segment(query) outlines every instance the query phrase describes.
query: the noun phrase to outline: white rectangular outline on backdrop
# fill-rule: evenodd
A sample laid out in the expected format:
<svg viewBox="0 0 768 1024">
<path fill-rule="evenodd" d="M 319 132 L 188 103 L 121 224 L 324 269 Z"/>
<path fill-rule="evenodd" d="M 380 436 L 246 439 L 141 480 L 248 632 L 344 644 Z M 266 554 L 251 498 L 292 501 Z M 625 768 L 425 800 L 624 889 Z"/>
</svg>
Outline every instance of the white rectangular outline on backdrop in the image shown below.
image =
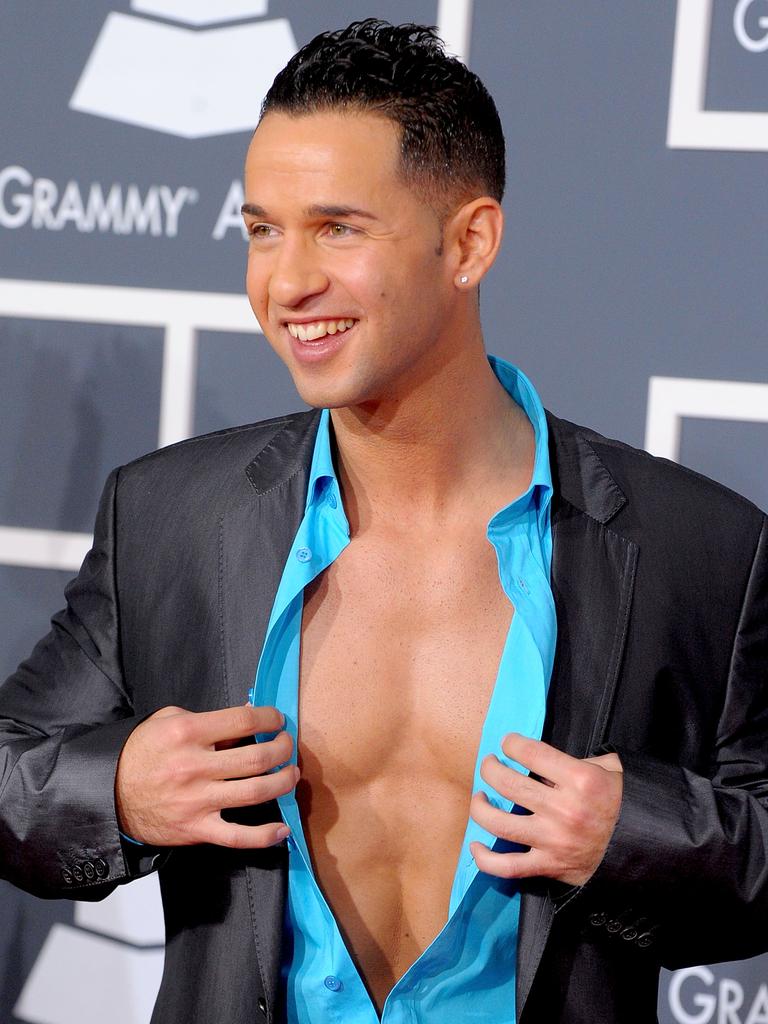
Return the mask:
<svg viewBox="0 0 768 1024">
<path fill-rule="evenodd" d="M 768 151 L 768 112 L 711 111 L 704 108 L 710 45 L 711 21 L 714 0 L 678 0 L 672 68 L 667 136 L 667 148 L 745 151 Z"/>
<path fill-rule="evenodd" d="M 686 417 L 716 420 L 768 423 L 768 384 L 762 383 L 652 376 L 649 382 L 645 440 L 644 447 L 649 453 L 679 462 L 682 422 Z"/>
<path fill-rule="evenodd" d="M 158 438 L 159 448 L 192 435 L 197 364 L 197 337 L 200 330 L 257 334 L 260 330 L 245 295 L 0 279 L 0 317 L 130 326 L 154 327 L 163 330 L 163 351 Z M 48 569 L 77 570 L 91 545 L 92 535 L 59 531 L 0 526 L 0 564 Z"/>
<path fill-rule="evenodd" d="M 445 44 L 446 52 L 457 57 L 465 63 L 468 63 L 471 37 L 471 31 L 473 0 L 438 0 L 436 23 L 439 35 Z"/>
</svg>

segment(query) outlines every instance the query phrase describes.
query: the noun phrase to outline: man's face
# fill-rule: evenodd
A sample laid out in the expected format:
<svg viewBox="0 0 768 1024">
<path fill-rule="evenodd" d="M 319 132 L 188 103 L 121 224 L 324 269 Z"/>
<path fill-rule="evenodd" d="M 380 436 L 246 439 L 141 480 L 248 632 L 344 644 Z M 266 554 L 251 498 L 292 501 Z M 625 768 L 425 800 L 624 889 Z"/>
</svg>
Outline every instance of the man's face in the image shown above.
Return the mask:
<svg viewBox="0 0 768 1024">
<path fill-rule="evenodd" d="M 455 292 L 452 272 L 444 256 L 437 254 L 442 240 L 436 212 L 398 177 L 399 141 L 396 128 L 384 118 L 360 113 L 326 112 L 296 117 L 275 113 L 266 116 L 256 131 L 246 161 L 244 215 L 250 234 L 247 280 L 248 298 L 268 341 L 288 367 L 300 394 L 308 404 L 321 407 L 341 407 L 403 397 L 416 380 L 427 378 L 450 333 Z"/>
</svg>

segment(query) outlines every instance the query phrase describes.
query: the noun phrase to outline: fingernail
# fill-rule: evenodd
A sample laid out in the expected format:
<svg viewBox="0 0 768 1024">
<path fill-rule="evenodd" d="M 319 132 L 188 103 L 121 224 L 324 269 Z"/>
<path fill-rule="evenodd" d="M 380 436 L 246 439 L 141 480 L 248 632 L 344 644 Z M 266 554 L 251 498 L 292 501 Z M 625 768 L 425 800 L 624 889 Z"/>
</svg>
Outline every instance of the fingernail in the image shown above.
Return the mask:
<svg viewBox="0 0 768 1024">
<path fill-rule="evenodd" d="M 277 831 L 277 839 L 282 840 L 286 838 L 290 835 L 290 829 L 286 826 L 281 826 Z"/>
</svg>

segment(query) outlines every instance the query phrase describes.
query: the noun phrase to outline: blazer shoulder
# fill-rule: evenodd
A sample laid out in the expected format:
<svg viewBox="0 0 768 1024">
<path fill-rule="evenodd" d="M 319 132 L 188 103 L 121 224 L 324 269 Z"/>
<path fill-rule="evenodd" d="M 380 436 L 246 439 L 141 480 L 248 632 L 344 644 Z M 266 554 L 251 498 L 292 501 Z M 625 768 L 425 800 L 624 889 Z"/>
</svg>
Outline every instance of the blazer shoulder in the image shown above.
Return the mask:
<svg viewBox="0 0 768 1024">
<path fill-rule="evenodd" d="M 172 466 L 194 465 L 209 462 L 215 465 L 223 458 L 228 460 L 246 459 L 245 465 L 265 448 L 274 437 L 286 430 L 300 433 L 311 428 L 312 423 L 317 414 L 316 410 L 308 410 L 271 418 L 247 424 L 231 426 L 217 431 L 191 437 L 147 453 L 127 463 L 120 468 L 121 473 L 138 474 Z"/>
<path fill-rule="evenodd" d="M 696 471 L 667 459 L 652 455 L 623 441 L 605 436 L 591 428 L 564 420 L 548 413 L 554 456 L 560 478 L 565 481 L 573 477 L 574 467 L 581 467 L 591 457 L 598 461 L 627 499 L 627 512 L 647 517 L 657 516 L 668 522 L 672 520 L 686 520 L 689 525 L 696 524 L 701 517 L 708 522 L 760 531 L 766 518 L 764 512 L 748 498 Z"/>
<path fill-rule="evenodd" d="M 314 435 L 313 428 L 318 418 L 318 411 L 313 409 L 237 426 L 190 438 L 146 454 L 120 467 L 118 474 L 120 491 L 153 496 L 172 495 L 181 496 L 186 491 L 193 491 L 196 502 L 226 490 L 231 499 L 248 494 L 255 487 L 251 466 L 273 446 L 279 447 L 279 458 L 273 460 L 289 471 L 292 465 L 301 466 L 306 461 L 309 442 Z"/>
</svg>

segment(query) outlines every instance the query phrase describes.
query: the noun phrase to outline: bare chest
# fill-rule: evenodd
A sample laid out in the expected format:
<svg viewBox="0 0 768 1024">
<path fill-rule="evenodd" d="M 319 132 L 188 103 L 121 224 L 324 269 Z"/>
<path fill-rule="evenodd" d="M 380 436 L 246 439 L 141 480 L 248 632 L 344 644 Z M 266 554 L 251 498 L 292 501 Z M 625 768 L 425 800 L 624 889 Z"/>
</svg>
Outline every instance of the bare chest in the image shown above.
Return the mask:
<svg viewBox="0 0 768 1024">
<path fill-rule="evenodd" d="M 445 923 L 452 879 L 467 820 L 477 747 L 513 610 L 500 588 L 494 551 L 482 534 L 476 542 L 451 548 L 389 546 L 361 540 L 353 542 L 305 595 L 300 666 L 299 761 L 303 775 L 297 793 L 316 875 L 373 990 L 387 991 Z"/>
<path fill-rule="evenodd" d="M 415 769 L 464 788 L 470 784 L 475 752 L 513 610 L 499 584 L 494 551 L 483 537 L 475 551 L 445 552 L 425 549 L 401 553 L 375 546 L 351 545 L 305 595 L 300 668 L 300 746 L 305 758 L 316 757 L 322 764 L 322 777 L 340 791 L 355 785 L 374 786 Z"/>
</svg>

